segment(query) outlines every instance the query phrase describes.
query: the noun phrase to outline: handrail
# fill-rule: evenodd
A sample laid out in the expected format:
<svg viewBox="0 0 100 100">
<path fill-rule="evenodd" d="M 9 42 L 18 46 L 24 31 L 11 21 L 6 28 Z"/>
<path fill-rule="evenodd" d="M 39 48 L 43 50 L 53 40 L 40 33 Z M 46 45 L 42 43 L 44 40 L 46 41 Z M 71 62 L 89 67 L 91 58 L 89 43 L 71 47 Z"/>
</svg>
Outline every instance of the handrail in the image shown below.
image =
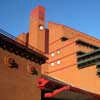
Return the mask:
<svg viewBox="0 0 100 100">
<path fill-rule="evenodd" d="M 98 49 L 97 49 L 91 52 L 78 56 L 78 58 L 82 58 L 95 53 L 100 52 L 100 48 Z"/>
<path fill-rule="evenodd" d="M 23 44 L 22 45 L 26 43 L 15 36 L 7 32 L 0 28 L 0 34 L 4 35 L 8 37 L 18 43 L 20 42 L 22 43 L 19 44 Z M 26 47 L 33 50 L 38 52 L 43 55 L 45 55 L 45 53 L 40 50 L 36 48 L 31 45 L 26 46 L 24 45 Z M 19 42 L 18 42 L 18 41 L 19 41 Z"/>
<path fill-rule="evenodd" d="M 94 60 L 98 58 L 100 58 L 100 55 L 99 55 L 95 57 L 94 57 L 81 61 L 80 60 L 78 64 L 80 64 L 88 62 Z"/>
<path fill-rule="evenodd" d="M 16 39 L 16 37 L 7 32 L 0 28 L 0 34 L 2 34 L 14 40 Z"/>
</svg>

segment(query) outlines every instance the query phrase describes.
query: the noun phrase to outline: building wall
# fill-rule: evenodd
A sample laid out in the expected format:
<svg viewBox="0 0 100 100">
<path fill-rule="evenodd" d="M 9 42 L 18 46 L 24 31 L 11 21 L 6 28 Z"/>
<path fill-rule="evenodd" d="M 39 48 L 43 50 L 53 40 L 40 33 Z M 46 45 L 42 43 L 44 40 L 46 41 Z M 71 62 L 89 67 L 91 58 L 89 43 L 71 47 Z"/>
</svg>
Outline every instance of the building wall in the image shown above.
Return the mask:
<svg viewBox="0 0 100 100">
<path fill-rule="evenodd" d="M 42 66 L 43 72 L 43 74 L 45 74 L 56 79 L 71 85 L 78 88 L 91 92 L 95 93 L 100 94 L 100 89 L 99 82 L 100 84 L 100 79 L 97 75 L 96 72 L 96 65 L 87 67 L 87 68 L 82 69 L 78 69 L 77 61 L 77 57 L 76 53 L 81 50 L 82 51 L 89 52 L 93 51 L 93 49 L 77 45 L 75 41 L 79 39 L 83 40 L 94 45 L 99 46 L 100 46 L 100 40 L 77 31 L 63 25 L 58 24 L 50 22 L 49 23 L 48 27 L 49 29 L 49 53 L 48 55 L 49 59 L 46 64 Z M 60 38 L 64 36 L 70 39 L 67 40 L 62 42 Z M 59 64 L 57 64 L 57 60 L 58 62 L 60 59 L 61 63 Z M 57 52 L 60 51 L 60 52 L 58 55 Z M 53 65 L 51 64 L 54 63 Z"/>
<path fill-rule="evenodd" d="M 100 82 L 100 78 L 96 75 L 96 67 L 95 65 L 93 66 L 88 67 L 83 69 L 79 69 L 78 70 L 77 65 L 73 65 L 75 66 L 70 66 L 58 71 L 54 72 L 52 72 L 49 74 L 47 75 L 51 76 L 56 79 L 66 83 L 67 84 L 69 84 L 75 87 L 88 91 L 93 93 L 100 94 L 100 84 L 99 86 Z"/>
<path fill-rule="evenodd" d="M 69 27 L 68 27 L 64 25 L 51 22 L 48 23 L 49 33 L 49 44 L 51 47 L 51 44 L 53 48 L 54 45 L 52 44 L 57 44 L 55 43 L 59 44 L 60 42 L 60 38 L 64 36 L 68 38 L 69 39 L 74 39 L 75 41 L 80 39 L 81 40 L 82 40 L 93 45 L 99 46 L 100 48 L 100 40 L 86 34 L 78 31 Z M 78 45 L 77 47 L 77 51 L 82 50 L 80 51 L 89 52 L 95 50 L 88 47 Z"/>
<path fill-rule="evenodd" d="M 37 64 L 26 59 L 12 53 L 5 50 L 1 48 L 0 49 L 0 100 L 41 100 L 41 92 L 39 88 L 38 88 L 36 84 L 37 82 L 37 78 L 40 77 L 40 66 Z M 10 64 L 8 62 L 9 58 L 11 58 L 15 59 L 15 60 L 18 65 L 18 69 L 14 68 L 10 68 L 9 66 Z M 33 75 L 29 73 L 29 66 L 34 66 L 36 69 L 38 73 Z"/>
<path fill-rule="evenodd" d="M 70 39 L 65 41 L 61 41 L 61 39 L 64 35 L 64 33 L 63 26 L 62 26 L 58 24 L 56 24 L 49 22 L 48 26 L 49 30 L 49 52 L 48 56 L 49 60 L 48 59 L 47 63 L 42 66 L 42 71 L 44 74 L 48 74 L 48 75 L 53 72 L 56 73 L 56 72 L 66 68 L 69 66 L 72 66 L 77 63 L 76 52 L 76 44 L 74 40 L 75 39 Z M 66 77 L 64 76 L 63 76 L 64 78 Z M 59 64 L 57 63 L 60 62 Z"/>
</svg>

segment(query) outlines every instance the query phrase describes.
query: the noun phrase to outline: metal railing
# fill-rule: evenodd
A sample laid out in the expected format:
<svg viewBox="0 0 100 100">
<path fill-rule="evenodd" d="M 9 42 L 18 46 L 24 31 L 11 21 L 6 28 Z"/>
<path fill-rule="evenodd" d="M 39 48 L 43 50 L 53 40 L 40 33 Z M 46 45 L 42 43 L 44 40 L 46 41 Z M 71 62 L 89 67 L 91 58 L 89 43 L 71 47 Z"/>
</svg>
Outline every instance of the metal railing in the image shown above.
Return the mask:
<svg viewBox="0 0 100 100">
<path fill-rule="evenodd" d="M 17 37 L 7 32 L 0 28 L 0 34 L 1 34 L 8 37 L 16 42 L 21 44 L 26 47 L 35 51 L 43 55 L 45 55 L 45 53 L 38 49 L 28 44 L 28 46 L 26 46 L 24 41 L 21 40 Z"/>
<path fill-rule="evenodd" d="M 16 37 L 12 35 L 0 28 L 0 34 L 2 34 L 14 40 L 16 40 Z"/>
</svg>

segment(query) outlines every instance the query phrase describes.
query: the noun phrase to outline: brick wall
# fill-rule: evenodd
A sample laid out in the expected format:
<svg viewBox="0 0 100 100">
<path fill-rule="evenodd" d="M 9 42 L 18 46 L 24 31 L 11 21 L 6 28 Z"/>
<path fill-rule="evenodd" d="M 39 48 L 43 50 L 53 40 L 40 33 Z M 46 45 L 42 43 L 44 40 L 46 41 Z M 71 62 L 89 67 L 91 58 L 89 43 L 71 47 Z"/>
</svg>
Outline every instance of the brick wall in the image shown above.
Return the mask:
<svg viewBox="0 0 100 100">
<path fill-rule="evenodd" d="M 37 88 L 36 83 L 37 79 L 40 75 L 40 66 L 37 64 L 26 59 L 14 54 L 0 48 L 0 100 L 40 100 L 41 98 L 41 92 L 39 88 Z M 17 69 L 15 68 L 11 68 L 10 69 L 9 64 L 7 59 L 9 58 L 13 58 L 16 62 L 18 64 L 18 68 Z M 33 75 L 28 72 L 28 68 L 30 64 L 31 65 L 35 67 L 38 73 L 38 74 Z"/>
</svg>

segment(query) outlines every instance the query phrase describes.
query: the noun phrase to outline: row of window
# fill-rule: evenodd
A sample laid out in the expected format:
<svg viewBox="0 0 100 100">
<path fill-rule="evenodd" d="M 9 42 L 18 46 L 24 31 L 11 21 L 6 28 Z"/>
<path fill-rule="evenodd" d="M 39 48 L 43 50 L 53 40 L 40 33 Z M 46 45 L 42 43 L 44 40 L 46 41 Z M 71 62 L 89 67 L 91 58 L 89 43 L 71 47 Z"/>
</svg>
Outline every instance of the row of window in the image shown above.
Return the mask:
<svg viewBox="0 0 100 100">
<path fill-rule="evenodd" d="M 65 41 L 69 39 L 68 38 L 64 36 L 60 38 L 61 41 Z M 61 52 L 59 49 L 56 53 L 58 54 L 62 53 Z M 51 56 L 54 57 L 55 55 L 55 53 L 52 53 L 51 52 Z"/>
<path fill-rule="evenodd" d="M 55 52 L 51 53 L 51 56 L 53 57 L 57 54 L 58 56 L 61 52 L 59 49 L 58 51 L 54 53 Z M 53 62 L 49 65 L 54 66 L 56 65 L 54 64 L 58 64 L 58 65 L 62 62 L 59 60 L 57 62 Z"/>
<path fill-rule="evenodd" d="M 58 65 L 62 62 L 59 60 L 56 62 L 52 62 L 51 65 L 52 66 L 56 65 L 54 64 L 58 64 Z"/>
<path fill-rule="evenodd" d="M 83 40 L 79 40 L 81 39 L 77 40 L 76 39 L 76 43 L 82 46 L 83 46 L 96 50 L 94 49 L 99 49 L 99 47 L 89 43 Z"/>
<path fill-rule="evenodd" d="M 5 56 L 4 60 L 4 64 L 7 64 L 9 68 L 11 68 L 18 69 L 19 67 L 19 65 L 15 59 L 9 56 Z M 35 75 L 33 74 L 37 75 L 38 73 L 37 69 L 36 68 L 33 64 L 29 64 L 28 62 L 27 66 L 27 70 L 30 74 Z"/>
<path fill-rule="evenodd" d="M 58 55 L 62 52 L 59 50 L 58 51 L 54 53 L 55 52 L 51 53 L 51 56 L 54 57 L 57 53 Z"/>
</svg>

